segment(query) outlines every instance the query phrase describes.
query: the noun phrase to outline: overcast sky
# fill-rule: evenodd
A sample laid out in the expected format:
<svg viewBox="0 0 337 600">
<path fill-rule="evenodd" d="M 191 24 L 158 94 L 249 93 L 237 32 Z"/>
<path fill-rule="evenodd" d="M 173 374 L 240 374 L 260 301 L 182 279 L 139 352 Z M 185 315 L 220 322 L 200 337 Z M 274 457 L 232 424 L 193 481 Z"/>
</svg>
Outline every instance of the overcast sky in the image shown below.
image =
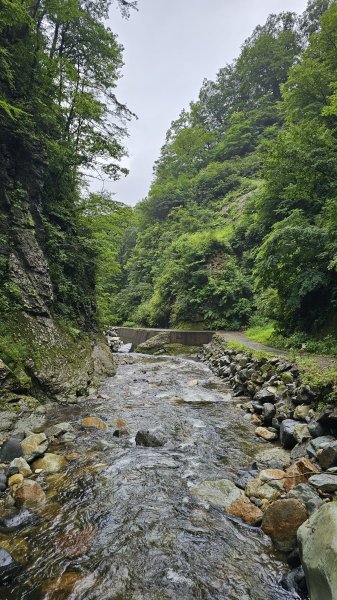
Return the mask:
<svg viewBox="0 0 337 600">
<path fill-rule="evenodd" d="M 269 14 L 289 10 L 300 13 L 306 8 L 307 0 L 138 0 L 139 12 L 133 11 L 129 20 L 123 20 L 116 8 L 112 8 L 109 25 L 125 48 L 123 76 L 117 87 L 117 97 L 138 115 L 138 120 L 129 125 L 129 137 L 126 141 L 129 155 L 125 162 L 130 171 L 129 175 L 118 182 L 95 183 L 95 188 L 108 190 L 115 193 L 116 200 L 132 205 L 146 196 L 152 179 L 153 163 L 158 157 L 171 121 L 177 118 L 181 110 L 188 107 L 190 101 L 196 99 L 204 78 L 213 79 L 220 68 L 237 57 L 243 42 L 252 32 L 256 25 L 263 24 Z"/>
</svg>

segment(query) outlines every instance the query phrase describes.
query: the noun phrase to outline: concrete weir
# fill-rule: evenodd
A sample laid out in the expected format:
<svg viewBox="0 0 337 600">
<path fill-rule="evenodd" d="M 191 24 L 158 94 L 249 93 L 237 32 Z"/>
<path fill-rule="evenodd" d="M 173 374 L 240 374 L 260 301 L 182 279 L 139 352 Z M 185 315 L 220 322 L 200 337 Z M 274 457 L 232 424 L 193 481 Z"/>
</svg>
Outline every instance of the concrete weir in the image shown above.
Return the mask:
<svg viewBox="0 0 337 600">
<path fill-rule="evenodd" d="M 206 331 L 198 330 L 194 331 L 180 330 L 154 329 L 140 328 L 118 327 L 115 330 L 124 343 L 132 343 L 134 349 L 140 344 L 157 335 L 162 332 L 169 333 L 171 344 L 181 344 L 189 346 L 196 346 L 210 343 L 215 333 L 214 331 Z"/>
</svg>

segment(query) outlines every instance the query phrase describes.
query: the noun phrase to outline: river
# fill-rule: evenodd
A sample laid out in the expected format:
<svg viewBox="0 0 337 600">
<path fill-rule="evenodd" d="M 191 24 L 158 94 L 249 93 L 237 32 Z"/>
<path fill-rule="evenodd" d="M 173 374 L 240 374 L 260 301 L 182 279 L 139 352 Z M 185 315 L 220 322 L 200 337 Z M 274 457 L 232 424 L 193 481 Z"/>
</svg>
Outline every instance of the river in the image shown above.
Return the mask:
<svg viewBox="0 0 337 600">
<path fill-rule="evenodd" d="M 256 452 L 265 447 L 254 435 L 254 428 L 237 405 L 225 383 L 213 375 L 205 364 L 184 357 L 153 357 L 131 354 L 117 357 L 118 368 L 116 376 L 105 381 L 97 395 L 78 404 L 54 408 L 48 416 L 49 424 L 69 421 L 76 425 L 78 433 L 76 440 L 56 448 L 61 453 L 76 453 L 65 472 L 40 479 L 48 488 L 48 499 L 39 525 L 15 535 L 26 563 L 24 571 L 11 586 L 0 591 L 1 600 L 161 600 L 284 600 L 296 597 L 278 585 L 286 566 L 273 550 L 270 540 L 257 528 L 248 526 L 226 515 L 223 509 L 204 503 L 191 494 L 191 489 L 205 480 L 233 478 L 239 469 L 252 463 Z M 134 440 L 137 430 L 160 429 L 166 441 L 163 447 L 148 448 L 136 445 Z M 78 426 L 84 415 L 96 415 L 109 424 L 108 430 L 86 432 Z M 54 579 L 62 575 L 65 592 L 55 591 Z"/>
</svg>

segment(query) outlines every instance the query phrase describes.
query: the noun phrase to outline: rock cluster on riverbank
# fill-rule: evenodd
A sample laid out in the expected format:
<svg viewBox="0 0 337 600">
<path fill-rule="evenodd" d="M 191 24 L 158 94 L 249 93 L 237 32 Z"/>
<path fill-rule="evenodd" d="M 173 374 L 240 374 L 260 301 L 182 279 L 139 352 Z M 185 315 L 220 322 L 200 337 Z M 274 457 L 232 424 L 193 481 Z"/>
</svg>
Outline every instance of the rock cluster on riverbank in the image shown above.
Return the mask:
<svg viewBox="0 0 337 600">
<path fill-rule="evenodd" d="M 337 530 L 337 511 L 334 502 L 337 498 L 337 408 L 332 404 L 318 410 L 319 402 L 324 401 L 327 391 L 325 387 L 313 389 L 302 382 L 298 367 L 283 357 L 264 356 L 231 348 L 219 336 L 215 336 L 213 342 L 204 348 L 204 358 L 215 373 L 230 383 L 237 403 L 256 427 L 255 432 L 263 444 L 270 446 L 258 453 L 254 465 L 238 473 L 234 486 L 242 491 L 238 498 L 238 508 L 232 501 L 225 511 L 249 523 L 261 524 L 263 531 L 269 535 L 278 549 L 289 554 L 288 562 L 294 569 L 284 579 L 284 587 L 303 594 L 304 578 L 298 551 L 297 532 L 300 545 L 301 557 L 311 600 L 322 600 L 320 593 L 323 583 L 330 599 L 335 600 L 337 596 L 337 588 L 334 584 L 334 573 L 337 556 L 337 545 L 333 544 L 326 529 Z M 259 509 L 252 521 L 250 504 Z M 314 519 L 315 528 L 308 526 Z M 274 441 L 278 446 L 271 446 Z"/>
</svg>

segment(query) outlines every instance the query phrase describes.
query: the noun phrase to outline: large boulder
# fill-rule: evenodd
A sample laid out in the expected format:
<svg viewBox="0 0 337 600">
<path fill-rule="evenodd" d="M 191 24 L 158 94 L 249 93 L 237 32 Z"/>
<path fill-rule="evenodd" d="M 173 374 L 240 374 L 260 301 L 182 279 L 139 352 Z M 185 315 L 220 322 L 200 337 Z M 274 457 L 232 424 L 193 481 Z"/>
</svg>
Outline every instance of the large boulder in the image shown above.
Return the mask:
<svg viewBox="0 0 337 600">
<path fill-rule="evenodd" d="M 160 332 L 143 343 L 138 345 L 135 352 L 146 354 L 154 354 L 166 351 L 164 347 L 170 344 L 170 332 Z"/>
<path fill-rule="evenodd" d="M 287 492 L 295 486 L 308 480 L 310 476 L 320 471 L 308 458 L 301 458 L 289 467 L 286 471 L 286 478 L 284 483 L 284 487 Z"/>
<path fill-rule="evenodd" d="M 284 552 L 291 552 L 296 546 L 296 537 L 298 528 L 307 518 L 307 513 L 303 503 L 296 499 L 288 498 L 277 500 L 268 506 L 262 520 L 262 528 L 264 532 L 270 535 L 277 548 Z"/>
<path fill-rule="evenodd" d="M 310 600 L 337 600 L 337 503 L 332 503 L 324 504 L 318 511 L 314 512 L 308 520 L 299 527 L 298 531 L 298 539 L 303 567 L 304 569 L 309 592 Z"/>
</svg>

